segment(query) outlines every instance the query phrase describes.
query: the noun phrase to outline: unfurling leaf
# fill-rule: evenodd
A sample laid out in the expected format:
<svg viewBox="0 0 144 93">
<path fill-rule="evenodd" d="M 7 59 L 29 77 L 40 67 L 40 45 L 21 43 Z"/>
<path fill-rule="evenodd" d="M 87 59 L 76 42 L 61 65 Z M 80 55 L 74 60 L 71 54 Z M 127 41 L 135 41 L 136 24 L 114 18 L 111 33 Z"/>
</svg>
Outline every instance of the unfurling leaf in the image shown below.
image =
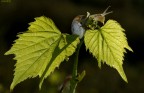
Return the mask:
<svg viewBox="0 0 144 93">
<path fill-rule="evenodd" d="M 38 76 L 41 78 L 40 87 L 39 85 L 40 89 L 44 79 L 45 78 L 53 72 L 56 67 L 59 67 L 60 63 L 66 59 L 71 55 L 74 53 L 78 43 L 79 43 L 79 39 L 77 36 L 65 34 L 61 34 L 61 33 L 52 20 L 43 16 L 35 18 L 36 21 L 30 23 L 30 26 L 27 31 L 23 33 L 18 35 L 19 38 L 16 40 L 12 47 L 9 51 L 5 53 L 5 55 L 14 54 L 15 54 L 15 58 L 13 59 L 17 60 L 16 65 L 13 82 L 12 83 L 10 88 L 12 91 L 14 87 L 19 83 L 23 81 L 28 78 L 33 78 L 37 76 Z"/>
<path fill-rule="evenodd" d="M 127 40 L 124 33 L 124 29 L 120 26 L 120 24 L 113 20 L 108 20 L 105 25 L 98 29 L 92 30 L 87 30 L 84 37 L 84 41 L 85 43 L 86 49 L 89 49 L 90 53 L 92 53 L 93 56 L 97 58 L 99 67 L 101 67 L 101 62 L 105 63 L 110 66 L 116 69 L 119 73 L 123 79 L 124 80 L 127 82 L 127 79 L 122 66 L 124 58 L 124 52 L 126 52 L 125 48 L 131 51 L 133 50 L 128 46 Z"/>
<path fill-rule="evenodd" d="M 86 75 L 86 71 L 84 70 L 83 69 L 82 73 L 78 74 L 78 78 L 77 76 L 78 82 L 81 82 L 85 76 Z"/>
</svg>

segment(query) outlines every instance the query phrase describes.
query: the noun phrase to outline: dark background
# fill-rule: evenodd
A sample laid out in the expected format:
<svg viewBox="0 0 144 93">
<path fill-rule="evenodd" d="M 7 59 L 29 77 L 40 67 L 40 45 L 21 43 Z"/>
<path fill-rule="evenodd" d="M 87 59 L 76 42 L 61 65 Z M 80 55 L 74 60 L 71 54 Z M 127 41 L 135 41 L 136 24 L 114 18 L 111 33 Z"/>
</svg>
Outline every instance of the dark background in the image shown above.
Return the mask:
<svg viewBox="0 0 144 93">
<path fill-rule="evenodd" d="M 48 17 L 52 18 L 55 23 L 62 32 L 71 34 L 70 28 L 72 20 L 75 16 L 81 14 L 85 14 L 88 10 L 91 14 L 96 13 L 102 13 L 110 4 L 111 8 L 109 10 L 113 10 L 113 13 L 107 16 L 106 19 L 113 19 L 118 21 L 126 31 L 126 35 L 128 39 L 129 44 L 135 52 L 133 53 L 128 51 L 125 55 L 124 65 L 123 66 L 128 79 L 129 83 L 125 83 L 120 76 L 116 70 L 106 65 L 102 65 L 102 69 L 99 69 L 97 65 L 97 60 L 92 57 L 88 52 L 85 52 L 85 46 L 83 45 L 80 52 L 79 68 L 79 72 L 85 69 L 87 73 L 83 81 L 78 85 L 77 92 L 80 93 L 144 93 L 144 34 L 144 0 L 0 0 L 0 93 L 10 93 L 9 88 L 13 78 L 13 72 L 15 61 L 11 58 L 15 57 L 12 55 L 8 56 L 4 56 L 4 53 L 9 50 L 13 43 L 16 38 L 17 33 L 27 31 L 28 23 L 34 21 L 34 18 L 44 15 Z M 57 70 L 50 76 L 46 79 L 40 92 L 38 89 L 39 80 L 38 77 L 33 79 L 28 79 L 22 82 L 15 87 L 13 93 L 58 93 L 57 90 L 58 86 L 62 83 L 65 77 L 71 73 L 72 65 L 72 61 L 73 57 L 70 57 L 70 62 L 63 62 Z"/>
</svg>

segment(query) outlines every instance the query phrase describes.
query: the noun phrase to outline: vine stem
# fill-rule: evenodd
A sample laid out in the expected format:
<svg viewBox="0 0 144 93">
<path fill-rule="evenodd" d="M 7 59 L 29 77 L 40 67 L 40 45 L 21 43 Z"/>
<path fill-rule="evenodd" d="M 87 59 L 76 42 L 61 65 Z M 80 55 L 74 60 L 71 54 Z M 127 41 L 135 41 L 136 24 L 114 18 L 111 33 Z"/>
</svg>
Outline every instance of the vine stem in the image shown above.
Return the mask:
<svg viewBox="0 0 144 93">
<path fill-rule="evenodd" d="M 80 42 L 78 45 L 76 50 L 74 62 L 73 67 L 72 78 L 70 82 L 70 93 L 75 93 L 75 90 L 77 86 L 78 81 L 77 77 L 78 75 L 77 71 L 78 63 L 79 52 L 81 45 L 82 45 L 84 40 L 82 38 Z"/>
</svg>

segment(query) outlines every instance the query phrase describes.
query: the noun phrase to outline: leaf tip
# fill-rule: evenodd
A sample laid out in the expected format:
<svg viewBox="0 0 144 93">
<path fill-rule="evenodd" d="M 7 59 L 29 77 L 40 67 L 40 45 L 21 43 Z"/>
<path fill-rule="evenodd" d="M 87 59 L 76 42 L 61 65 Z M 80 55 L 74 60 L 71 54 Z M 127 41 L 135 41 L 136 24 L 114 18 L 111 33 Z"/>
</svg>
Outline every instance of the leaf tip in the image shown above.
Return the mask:
<svg viewBox="0 0 144 93">
<path fill-rule="evenodd" d="M 12 83 L 10 86 L 10 93 L 12 92 L 14 88 L 14 84 Z"/>
<path fill-rule="evenodd" d="M 98 66 L 101 70 L 101 62 L 98 62 Z"/>
<path fill-rule="evenodd" d="M 101 70 L 101 59 L 98 58 L 98 66 Z"/>
<path fill-rule="evenodd" d="M 134 52 L 132 49 L 132 48 L 127 49 L 132 52 Z"/>
<path fill-rule="evenodd" d="M 122 67 L 121 65 L 119 69 L 117 67 L 116 69 L 120 75 L 123 80 L 127 83 L 128 83 L 128 81 L 124 71 Z"/>
<path fill-rule="evenodd" d="M 11 53 L 10 49 L 9 51 L 5 52 L 4 55 L 10 55 Z"/>
<path fill-rule="evenodd" d="M 127 83 L 128 83 L 128 81 L 126 77 L 124 78 L 122 77 L 123 80 Z"/>
</svg>

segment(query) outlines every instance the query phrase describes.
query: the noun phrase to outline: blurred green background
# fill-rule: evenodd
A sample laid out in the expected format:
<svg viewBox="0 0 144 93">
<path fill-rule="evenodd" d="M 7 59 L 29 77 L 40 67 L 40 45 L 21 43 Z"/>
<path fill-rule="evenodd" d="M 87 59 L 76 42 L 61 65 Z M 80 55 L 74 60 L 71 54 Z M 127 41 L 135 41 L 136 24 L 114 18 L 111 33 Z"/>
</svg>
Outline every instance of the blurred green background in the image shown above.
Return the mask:
<svg viewBox="0 0 144 93">
<path fill-rule="evenodd" d="M 70 28 L 72 20 L 75 16 L 80 14 L 84 14 L 88 11 L 93 14 L 94 13 L 101 13 L 110 5 L 113 13 L 107 16 L 106 19 L 113 19 L 118 21 L 126 31 L 127 38 L 130 45 L 134 51 L 134 53 L 128 52 L 125 56 L 124 64 L 123 66 L 129 82 L 128 84 L 123 81 L 116 70 L 106 65 L 102 65 L 102 69 L 99 69 L 97 65 L 97 60 L 92 57 L 88 52 L 85 52 L 85 46 L 83 45 L 80 52 L 79 67 L 79 72 L 85 69 L 87 73 L 83 81 L 78 85 L 77 92 L 80 93 L 144 93 L 144 0 L 0 0 L 0 93 L 10 93 L 9 88 L 13 78 L 14 68 L 15 61 L 12 59 L 15 55 L 5 56 L 4 57 L 4 53 L 9 50 L 15 39 L 18 32 L 22 32 L 27 30 L 28 24 L 29 22 L 34 21 L 34 18 L 44 15 L 53 19 L 55 23 L 62 32 L 71 34 Z M 58 93 L 58 88 L 64 80 L 67 75 L 70 75 L 72 70 L 73 55 L 68 62 L 63 62 L 58 69 L 56 69 L 54 73 L 46 79 L 42 87 L 41 91 L 38 90 L 39 78 L 29 79 L 17 85 L 12 93 Z"/>
</svg>

